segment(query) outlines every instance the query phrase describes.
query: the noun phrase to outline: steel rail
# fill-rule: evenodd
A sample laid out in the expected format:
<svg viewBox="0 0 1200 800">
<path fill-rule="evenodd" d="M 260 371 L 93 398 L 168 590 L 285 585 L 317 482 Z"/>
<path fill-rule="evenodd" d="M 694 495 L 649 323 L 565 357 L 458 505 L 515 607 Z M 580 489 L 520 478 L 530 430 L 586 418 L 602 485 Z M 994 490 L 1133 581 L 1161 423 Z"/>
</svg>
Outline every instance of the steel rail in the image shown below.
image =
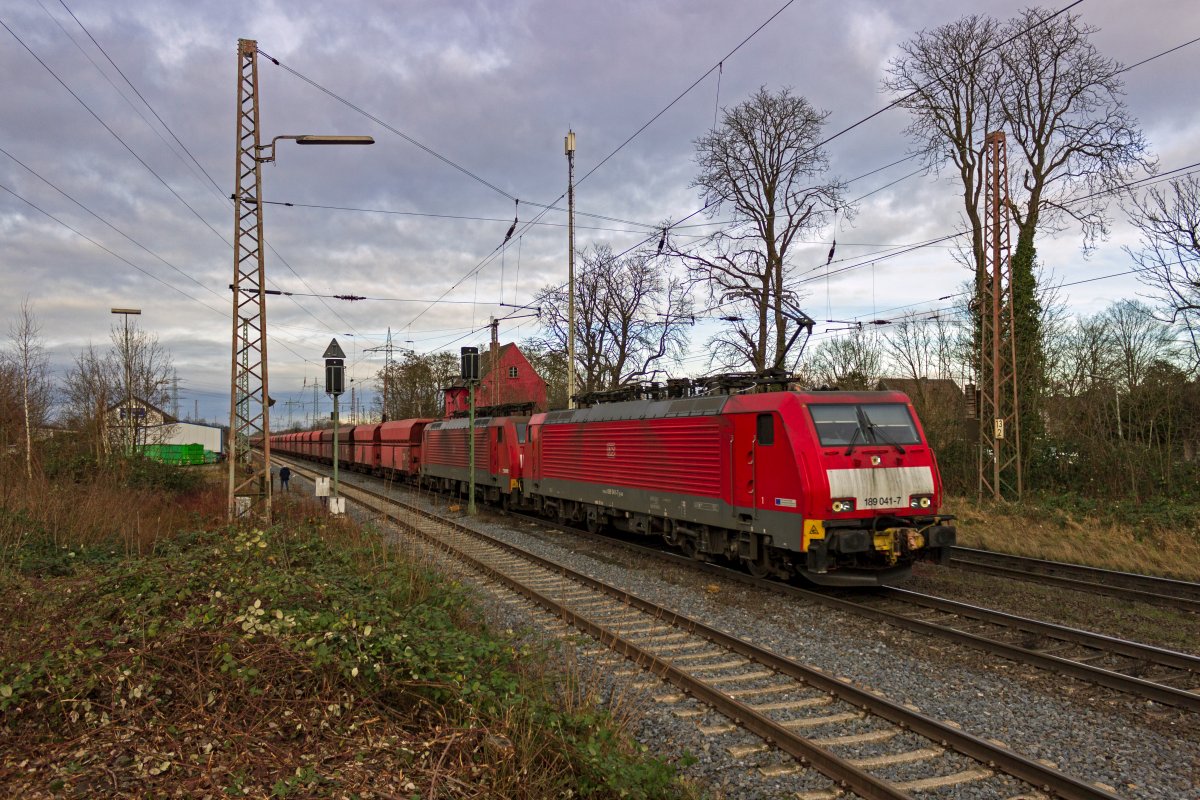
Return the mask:
<svg viewBox="0 0 1200 800">
<path fill-rule="evenodd" d="M 1158 605 L 1174 607 L 1200 614 L 1200 584 L 1146 575 L 1108 570 L 1062 562 L 1041 560 L 991 551 L 954 547 L 949 565 L 966 570 L 1040 583 Z"/>
<path fill-rule="evenodd" d="M 729 634 L 494 537 L 369 489 L 350 487 L 352 491 L 403 507 L 412 512 L 521 557 L 548 570 L 595 589 L 684 630 L 830 694 L 1005 773 L 1065 800 L 1118 800 L 1117 796 L 1095 785 L 1082 781 L 1020 754 L 1003 745 L 973 735 L 837 678 Z M 669 661 L 658 657 L 491 567 L 437 539 L 416 529 L 386 509 L 375 507 L 375 511 L 414 531 L 495 578 L 630 657 L 641 666 L 671 681 L 674 685 L 709 704 L 769 743 L 775 745 L 865 798 L 905 798 L 910 796 L 852 765 L 672 665 Z"/>
<path fill-rule="evenodd" d="M 864 616 L 915 632 L 945 639 L 1019 663 L 1027 664 L 1190 711 L 1200 711 L 1200 694 L 1015 645 L 831 595 L 752 576 L 724 567 L 619 539 L 561 526 L 576 534 L 609 544 L 614 544 L 684 566 L 760 588 L 797 597 L 860 616 Z M 1169 667 L 1197 673 L 1200 681 L 1200 659 L 1190 655 L 1081 630 L 1047 623 L 933 596 L 888 587 L 871 591 L 911 602 L 920 597 L 921 602 L 947 612 L 1041 634 L 1106 651 L 1144 659 Z M 554 523 L 535 517 L 516 515 L 550 527 L 561 527 Z"/>
<path fill-rule="evenodd" d="M 875 592 L 880 596 L 920 605 L 940 611 L 995 624 L 1112 653 L 1194 673 L 1200 686 L 1200 657 L 1190 654 L 1051 623 L 1044 622 L 896 587 L 886 587 Z"/>
<path fill-rule="evenodd" d="M 352 497 L 407 530 L 420 536 L 428 542 L 539 605 L 637 664 L 711 706 L 741 726 L 805 764 L 810 764 L 829 779 L 867 800 L 914 800 L 911 796 L 786 728 L 751 708 L 701 681 L 627 639 L 579 614 L 568 607 L 443 540 L 418 528 L 387 509 Z M 475 537 L 554 573 L 585 584 L 655 616 L 666 623 L 690 633 L 705 636 L 696 623 L 667 609 L 637 600 L 634 596 L 465 526 L 368 489 L 343 484 L 343 493 L 360 494 L 395 505 L 466 535 Z"/>
</svg>

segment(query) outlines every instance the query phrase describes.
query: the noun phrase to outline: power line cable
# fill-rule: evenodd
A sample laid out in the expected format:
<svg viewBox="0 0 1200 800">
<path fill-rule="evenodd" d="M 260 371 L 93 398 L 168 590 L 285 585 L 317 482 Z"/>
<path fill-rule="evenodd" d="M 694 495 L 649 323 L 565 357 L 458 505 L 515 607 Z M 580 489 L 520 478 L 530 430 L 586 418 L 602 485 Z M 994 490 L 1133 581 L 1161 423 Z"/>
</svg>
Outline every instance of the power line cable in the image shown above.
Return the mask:
<svg viewBox="0 0 1200 800">
<path fill-rule="evenodd" d="M 177 144 L 184 151 L 199 170 L 203 173 L 219 196 L 225 198 L 224 194 L 217 183 L 193 154 L 161 117 L 156 110 L 120 68 L 103 47 L 77 17 L 64 0 L 58 0 L 67 12 L 125 81 Z"/>
<path fill-rule="evenodd" d="M 577 186 L 581 184 L 662 116 L 706 78 L 716 70 L 723 69 L 723 63 L 730 58 L 795 2 L 795 0 L 788 0 L 782 6 L 722 58 L 699 77 L 688 87 L 625 140 L 580 178 L 576 182 Z"/>
<path fill-rule="evenodd" d="M 6 185 L 0 184 L 0 190 L 4 190 L 14 197 L 83 239 L 127 265 L 180 294 L 227 319 L 231 318 L 230 314 L 212 306 L 195 296 L 149 271 L 112 250 L 31 201 Z M 295 351 L 285 342 L 273 336 L 269 336 L 274 342 L 304 361 L 310 361 Z"/>
<path fill-rule="evenodd" d="M 232 249 L 233 245 L 220 233 L 192 206 L 172 187 L 143 159 L 132 149 L 129 144 L 106 123 L 84 100 L 61 79 L 58 74 L 29 47 L 1 18 L 0 20 L 0 26 L 3 26 L 24 48 L 30 55 L 34 57 L 42 67 L 54 77 L 56 81 L 74 97 L 89 113 L 98 122 L 144 167 L 187 208 L 198 219 L 223 242 Z M 303 285 L 311 291 L 311 287 L 268 241 L 267 246 L 276 257 L 300 280 Z M 348 322 L 340 317 L 332 308 L 327 306 L 327 308 L 345 324 L 349 326 Z M 323 324 L 326 324 L 317 317 L 311 311 L 300 306 L 306 313 L 308 313 Z M 135 92 L 137 91 L 136 87 L 133 87 Z M 149 103 L 146 107 L 150 108 Z M 123 73 L 121 77 L 125 77 Z M 139 98 L 141 96 L 139 91 Z"/>
<path fill-rule="evenodd" d="M 231 243 L 200 215 L 198 211 L 190 204 L 172 187 L 143 159 L 71 88 L 59 77 L 57 73 L 30 48 L 4 20 L 0 18 L 0 26 L 4 27 L 33 58 L 98 122 L 148 171 L 181 203 L 203 224 L 228 246 L 232 247 Z"/>
</svg>

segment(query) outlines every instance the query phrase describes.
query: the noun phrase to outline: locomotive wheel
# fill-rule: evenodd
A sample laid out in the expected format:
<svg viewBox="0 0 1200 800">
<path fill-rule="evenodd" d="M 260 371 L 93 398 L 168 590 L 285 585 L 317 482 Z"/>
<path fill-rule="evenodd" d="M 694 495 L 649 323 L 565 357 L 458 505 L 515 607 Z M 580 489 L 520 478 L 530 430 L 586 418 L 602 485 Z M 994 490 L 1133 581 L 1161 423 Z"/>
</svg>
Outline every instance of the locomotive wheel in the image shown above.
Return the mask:
<svg viewBox="0 0 1200 800">
<path fill-rule="evenodd" d="M 769 558 L 768 556 L 764 562 L 760 562 L 755 560 L 743 559 L 742 563 L 745 565 L 748 571 L 753 577 L 761 579 L 770 576 L 773 572 L 770 566 Z"/>
<path fill-rule="evenodd" d="M 604 523 L 600 518 L 589 516 L 586 521 L 586 528 L 587 532 L 594 534 L 598 533 L 603 527 Z"/>
<path fill-rule="evenodd" d="M 683 555 L 692 559 L 697 559 L 699 550 L 696 537 L 686 534 L 680 536 L 679 547 Z"/>
</svg>

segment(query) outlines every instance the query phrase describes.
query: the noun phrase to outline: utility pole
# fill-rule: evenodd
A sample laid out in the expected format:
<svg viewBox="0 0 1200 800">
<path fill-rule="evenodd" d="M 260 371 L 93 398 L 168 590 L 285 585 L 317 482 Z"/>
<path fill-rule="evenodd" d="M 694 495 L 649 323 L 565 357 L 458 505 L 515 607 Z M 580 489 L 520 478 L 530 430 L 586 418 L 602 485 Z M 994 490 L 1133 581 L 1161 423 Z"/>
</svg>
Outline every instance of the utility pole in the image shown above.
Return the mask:
<svg viewBox="0 0 1200 800">
<path fill-rule="evenodd" d="M 256 40 L 238 39 L 237 154 L 233 200 L 235 225 L 232 336 L 231 414 L 228 445 L 229 480 L 228 485 L 228 513 L 230 521 L 250 510 L 256 499 L 261 500 L 261 513 L 269 520 L 271 516 L 270 445 L 265 293 L 265 268 L 261 188 L 260 131 Z M 261 469 L 253 462 L 250 441 L 254 434 L 261 434 L 263 459 Z"/>
<path fill-rule="evenodd" d="M 313 392 L 313 414 L 312 418 L 313 422 L 313 427 L 316 427 L 319 420 L 319 395 L 317 382 L 314 377 Z"/>
<path fill-rule="evenodd" d="M 980 414 L 979 495 L 1001 500 L 1007 495 L 1020 498 L 1023 490 L 1019 412 L 1016 369 L 1016 332 L 1014 324 L 1007 165 L 1005 133 L 996 130 L 985 137 L 984 158 L 985 211 L 984 248 L 986 263 L 986 278 L 977 289 L 980 321 Z"/>
<path fill-rule="evenodd" d="M 112 308 L 110 313 L 122 315 L 124 319 L 123 355 L 125 379 L 126 397 L 125 416 L 128 421 L 127 426 L 126 454 L 130 456 L 133 454 L 135 442 L 134 414 L 132 384 L 132 355 L 130 351 L 129 324 L 129 315 L 140 315 L 142 310 L 131 308 Z"/>
<path fill-rule="evenodd" d="M 364 353 L 369 352 L 383 352 L 385 356 L 385 364 L 383 372 L 382 389 L 382 407 L 381 422 L 388 422 L 388 414 L 389 386 L 392 372 L 394 347 L 391 330 L 389 326 L 385 345 L 381 347 L 369 348 L 364 349 Z"/>
<path fill-rule="evenodd" d="M 489 401 L 490 405 L 495 406 L 501 403 L 501 376 L 498 363 L 499 349 L 498 332 L 499 320 L 492 316 L 490 323 L 490 364 L 491 388 Z"/>
<path fill-rule="evenodd" d="M 574 230 L 574 187 L 573 174 L 574 170 L 575 136 L 573 130 L 569 130 L 564 143 L 568 164 L 568 208 L 568 262 L 569 268 L 568 291 L 568 349 L 567 380 L 568 408 L 575 408 L 575 323 Z"/>
<path fill-rule="evenodd" d="M 172 415 L 178 420 L 180 412 L 179 407 L 179 381 L 177 371 L 173 370 L 172 383 Z"/>
</svg>

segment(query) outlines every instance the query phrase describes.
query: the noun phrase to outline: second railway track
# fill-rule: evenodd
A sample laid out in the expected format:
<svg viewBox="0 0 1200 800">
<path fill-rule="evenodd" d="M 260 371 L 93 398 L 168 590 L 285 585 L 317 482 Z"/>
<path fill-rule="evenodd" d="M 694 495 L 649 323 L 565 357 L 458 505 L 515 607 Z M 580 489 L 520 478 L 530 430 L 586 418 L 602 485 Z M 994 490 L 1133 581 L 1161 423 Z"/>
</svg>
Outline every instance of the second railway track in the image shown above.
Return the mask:
<svg viewBox="0 0 1200 800">
<path fill-rule="evenodd" d="M 659 694 L 658 701 L 669 704 L 697 700 L 708 710 L 680 707 L 678 716 L 696 716 L 712 734 L 749 732 L 758 739 L 729 745 L 730 753 L 776 752 L 775 762 L 761 767 L 763 775 L 802 773 L 809 767 L 829 779 L 827 786 L 808 789 L 795 796 L 814 800 L 837 797 L 845 789 L 865 798 L 904 798 L 915 792 L 962 784 L 973 786 L 972 796 L 1002 798 L 1043 796 L 1038 792 L 1064 798 L 1114 798 L 1109 790 L 1071 776 L 994 741 L 967 734 L 956 724 L 938 721 L 843 679 L 829 675 L 462 525 L 438 517 L 371 490 L 343 485 L 345 495 L 426 538 L 430 543 L 538 605 L 674 687 L 679 694 Z"/>
<path fill-rule="evenodd" d="M 993 551 L 956 547 L 952 551 L 950 565 L 971 571 L 1052 585 L 1064 588 L 1105 595 L 1200 613 L 1200 583 L 1191 582 L 1013 555 Z"/>
</svg>

